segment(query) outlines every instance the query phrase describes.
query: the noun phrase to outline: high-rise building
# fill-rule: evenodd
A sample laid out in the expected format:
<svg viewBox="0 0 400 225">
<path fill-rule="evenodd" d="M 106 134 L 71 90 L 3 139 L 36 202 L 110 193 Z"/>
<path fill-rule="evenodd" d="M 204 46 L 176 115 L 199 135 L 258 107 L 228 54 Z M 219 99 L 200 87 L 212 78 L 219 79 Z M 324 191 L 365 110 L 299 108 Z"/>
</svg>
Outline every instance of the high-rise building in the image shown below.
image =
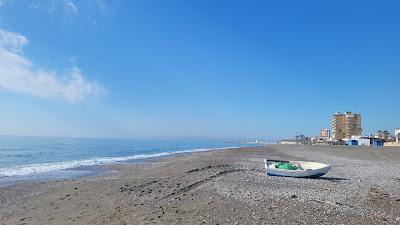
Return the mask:
<svg viewBox="0 0 400 225">
<path fill-rule="evenodd" d="M 398 129 L 396 129 L 395 132 L 396 142 L 399 143 L 400 143 L 400 140 L 399 136 L 400 132 L 400 128 Z"/>
<path fill-rule="evenodd" d="M 320 132 L 320 137 L 329 138 L 331 137 L 331 131 L 328 129 L 322 129 Z"/>
<path fill-rule="evenodd" d="M 356 113 L 354 114 L 351 112 L 345 112 L 344 114 L 340 113 L 335 113 L 332 117 L 332 122 L 333 138 L 337 140 L 339 140 L 347 138 L 351 138 L 351 136 L 360 136 L 362 131 L 361 124 L 361 115 Z"/>
</svg>

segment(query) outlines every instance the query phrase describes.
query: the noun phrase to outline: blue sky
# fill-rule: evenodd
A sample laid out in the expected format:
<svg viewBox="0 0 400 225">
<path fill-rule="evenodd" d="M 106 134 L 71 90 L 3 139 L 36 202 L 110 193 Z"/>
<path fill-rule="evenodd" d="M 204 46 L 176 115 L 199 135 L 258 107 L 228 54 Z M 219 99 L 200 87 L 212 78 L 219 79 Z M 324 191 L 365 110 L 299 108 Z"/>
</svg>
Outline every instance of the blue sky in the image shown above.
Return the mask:
<svg viewBox="0 0 400 225">
<path fill-rule="evenodd" d="M 337 111 L 356 111 L 362 114 L 365 134 L 385 129 L 392 131 L 400 126 L 399 112 L 400 60 L 400 3 L 393 1 L 225 1 L 202 0 L 169 1 L 153 0 L 132 1 L 74 0 L 0 0 L 0 134 L 109 137 L 220 137 L 277 139 L 298 134 L 317 135 L 322 128 L 330 127 L 331 115 Z"/>
</svg>

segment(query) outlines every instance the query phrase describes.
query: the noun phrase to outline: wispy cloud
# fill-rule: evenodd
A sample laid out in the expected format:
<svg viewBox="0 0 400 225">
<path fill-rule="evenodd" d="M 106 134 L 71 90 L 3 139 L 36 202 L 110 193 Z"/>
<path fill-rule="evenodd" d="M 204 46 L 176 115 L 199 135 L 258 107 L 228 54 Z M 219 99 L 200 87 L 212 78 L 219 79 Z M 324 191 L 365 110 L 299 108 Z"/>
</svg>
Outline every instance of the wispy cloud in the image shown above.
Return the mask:
<svg viewBox="0 0 400 225">
<path fill-rule="evenodd" d="M 28 42 L 27 38 L 19 34 L 0 29 L 0 48 L 5 49 L 7 49 L 12 52 L 22 54 L 22 47 L 27 44 L 28 44 Z"/>
<path fill-rule="evenodd" d="M 29 7 L 33 9 L 38 9 L 43 10 L 49 13 L 53 13 L 55 11 L 56 7 L 56 2 L 55 4 L 54 0 L 34 0 L 30 2 Z"/>
<path fill-rule="evenodd" d="M 61 7 L 62 7 L 64 19 L 64 23 L 69 27 L 73 25 L 78 19 L 79 15 L 79 10 L 77 6 L 74 2 L 73 0 L 64 0 Z"/>
<path fill-rule="evenodd" d="M 31 2 L 30 0 L 28 7 L 32 9 L 39 10 L 50 13 L 50 14 L 57 13 L 62 13 L 63 16 L 70 19 L 78 15 L 79 11 L 79 9 L 73 0 L 32 0 Z M 5 0 L 0 0 L 0 1 L 4 1 Z"/>
<path fill-rule="evenodd" d="M 0 7 L 7 5 L 18 4 L 19 8 L 21 5 L 33 10 L 50 14 L 52 19 L 62 18 L 65 26 L 68 28 L 72 27 L 75 24 L 83 22 L 86 24 L 90 24 L 96 29 L 101 28 L 100 18 L 104 16 L 111 16 L 117 12 L 120 4 L 119 0 L 108 1 L 106 0 L 82 0 L 78 1 L 74 0 L 32 0 L 19 2 L 14 0 L 0 0 Z"/>
<path fill-rule="evenodd" d="M 72 0 L 67 0 L 66 2 L 65 0 L 64 6 L 64 10 L 66 15 L 68 16 L 72 16 L 77 14 L 78 13 L 78 9 L 77 7 Z"/>
<path fill-rule="evenodd" d="M 76 103 L 84 101 L 90 98 L 105 94 L 105 89 L 95 81 L 90 81 L 84 78 L 80 69 L 76 67 L 71 68 L 62 76 L 53 71 L 49 71 L 36 66 L 28 59 L 23 54 L 22 49 L 28 42 L 27 38 L 20 34 L 4 30 L 0 28 L 0 86 L 11 91 L 22 93 L 46 99 L 63 99 L 71 103 Z"/>
</svg>

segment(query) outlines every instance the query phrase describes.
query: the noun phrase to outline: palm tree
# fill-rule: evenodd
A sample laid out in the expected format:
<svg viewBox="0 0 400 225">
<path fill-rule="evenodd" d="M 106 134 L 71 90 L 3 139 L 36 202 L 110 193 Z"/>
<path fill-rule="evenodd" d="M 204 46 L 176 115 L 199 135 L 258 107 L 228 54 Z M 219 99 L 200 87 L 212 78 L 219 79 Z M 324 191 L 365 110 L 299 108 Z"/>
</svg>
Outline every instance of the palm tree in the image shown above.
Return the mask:
<svg viewBox="0 0 400 225">
<path fill-rule="evenodd" d="M 390 135 L 390 133 L 386 130 L 382 132 L 383 138 L 381 139 L 385 139 L 383 140 L 387 141 Z"/>
<path fill-rule="evenodd" d="M 377 132 L 377 136 L 380 138 L 382 138 L 382 131 L 380 130 Z"/>
</svg>

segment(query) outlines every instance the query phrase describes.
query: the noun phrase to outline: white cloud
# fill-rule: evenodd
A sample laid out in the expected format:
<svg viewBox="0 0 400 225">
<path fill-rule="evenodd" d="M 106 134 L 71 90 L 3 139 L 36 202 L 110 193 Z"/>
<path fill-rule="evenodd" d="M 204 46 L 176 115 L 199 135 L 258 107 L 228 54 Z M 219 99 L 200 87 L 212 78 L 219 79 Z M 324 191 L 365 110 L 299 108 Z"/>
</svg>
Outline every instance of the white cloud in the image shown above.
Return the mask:
<svg viewBox="0 0 400 225">
<path fill-rule="evenodd" d="M 17 33 L 6 31 L 2 29 L 0 29 L 0 48 L 7 49 L 10 51 L 17 53 L 22 53 L 22 47 L 28 43 L 28 42 L 27 38 Z"/>
<path fill-rule="evenodd" d="M 86 80 L 83 76 L 79 68 L 73 66 L 65 75 L 61 76 L 52 71 L 48 71 L 44 69 L 35 67 L 22 53 L 22 47 L 28 43 L 27 38 L 20 34 L 4 30 L 0 28 L 0 86 L 11 91 L 27 94 L 46 99 L 63 99 L 71 103 L 83 102 L 89 98 L 105 94 L 105 89 L 100 85 L 93 81 Z"/>
</svg>

